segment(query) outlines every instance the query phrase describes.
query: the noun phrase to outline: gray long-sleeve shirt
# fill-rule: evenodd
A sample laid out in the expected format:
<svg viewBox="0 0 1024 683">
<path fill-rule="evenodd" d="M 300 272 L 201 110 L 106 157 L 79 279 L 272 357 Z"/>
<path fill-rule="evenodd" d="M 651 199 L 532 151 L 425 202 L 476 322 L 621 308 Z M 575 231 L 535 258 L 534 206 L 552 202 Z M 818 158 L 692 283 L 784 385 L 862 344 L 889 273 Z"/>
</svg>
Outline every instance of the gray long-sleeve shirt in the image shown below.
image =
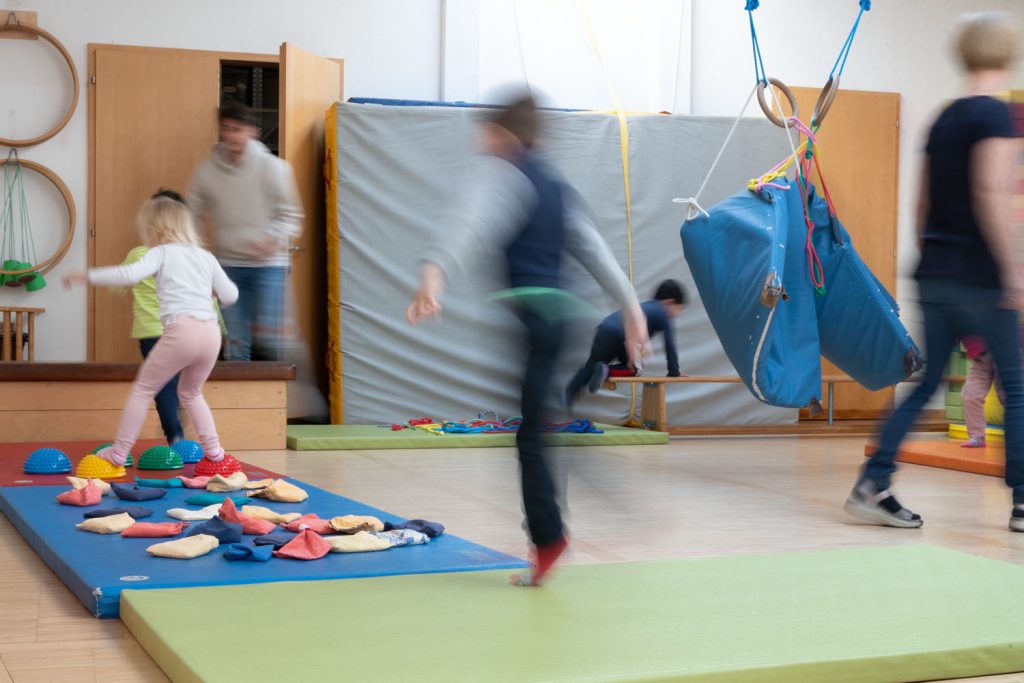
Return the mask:
<svg viewBox="0 0 1024 683">
<path fill-rule="evenodd" d="M 423 259 L 435 263 L 450 277 L 468 263 L 474 262 L 497 244 L 505 245 L 511 242 L 537 203 L 537 194 L 530 180 L 512 163 L 488 154 L 475 160 L 472 174 L 473 184 L 456 216 L 458 223 L 452 231 L 454 238 L 443 244 L 431 245 Z M 626 276 L 586 212 L 581 198 L 570 188 L 565 194 L 565 208 L 566 251 L 580 262 L 617 304 L 624 308 L 637 306 L 636 295 Z"/>
</svg>

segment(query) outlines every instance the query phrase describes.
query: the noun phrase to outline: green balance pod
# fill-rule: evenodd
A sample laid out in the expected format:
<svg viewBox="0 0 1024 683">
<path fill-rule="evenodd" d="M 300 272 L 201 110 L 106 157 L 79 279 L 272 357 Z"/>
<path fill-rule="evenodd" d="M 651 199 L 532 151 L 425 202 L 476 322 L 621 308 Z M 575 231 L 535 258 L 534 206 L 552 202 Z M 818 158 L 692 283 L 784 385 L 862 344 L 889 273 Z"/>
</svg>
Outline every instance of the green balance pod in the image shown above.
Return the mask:
<svg viewBox="0 0 1024 683">
<path fill-rule="evenodd" d="M 100 450 L 104 448 L 112 446 L 112 443 L 103 443 L 96 446 L 91 452 L 94 454 Z M 134 465 L 133 455 L 129 453 L 123 466 L 126 467 L 130 467 Z"/>
<path fill-rule="evenodd" d="M 137 468 L 141 470 L 168 470 L 181 469 L 183 465 L 181 456 L 168 446 L 153 446 L 142 453 L 137 464 Z"/>
</svg>

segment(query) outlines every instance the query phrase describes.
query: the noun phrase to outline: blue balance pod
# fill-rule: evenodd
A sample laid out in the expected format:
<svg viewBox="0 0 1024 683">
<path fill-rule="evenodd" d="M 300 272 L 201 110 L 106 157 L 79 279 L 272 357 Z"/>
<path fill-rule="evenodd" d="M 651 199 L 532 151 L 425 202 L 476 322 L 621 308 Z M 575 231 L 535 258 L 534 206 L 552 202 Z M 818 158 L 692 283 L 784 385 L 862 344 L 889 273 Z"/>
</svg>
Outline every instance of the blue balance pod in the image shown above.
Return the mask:
<svg viewBox="0 0 1024 683">
<path fill-rule="evenodd" d="M 198 442 L 191 440 L 180 440 L 173 445 L 172 449 L 180 455 L 183 463 L 195 463 L 202 459 L 203 455 L 202 447 Z"/>
<path fill-rule="evenodd" d="M 54 448 L 42 448 L 34 451 L 29 455 L 24 464 L 23 471 L 28 474 L 55 474 L 70 473 L 72 469 L 72 464 L 64 452 Z"/>
</svg>

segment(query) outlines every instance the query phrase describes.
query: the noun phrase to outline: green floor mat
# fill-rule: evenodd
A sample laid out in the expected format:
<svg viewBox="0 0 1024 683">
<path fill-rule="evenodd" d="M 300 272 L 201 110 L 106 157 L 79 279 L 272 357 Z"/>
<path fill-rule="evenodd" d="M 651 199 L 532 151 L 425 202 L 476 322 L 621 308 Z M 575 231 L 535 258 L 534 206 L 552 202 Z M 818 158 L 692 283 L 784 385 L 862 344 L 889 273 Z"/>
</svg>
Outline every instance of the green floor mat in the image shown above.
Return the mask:
<svg viewBox="0 0 1024 683">
<path fill-rule="evenodd" d="M 173 681 L 268 681 L 481 682 L 684 681 L 786 683 L 798 681 L 860 682 L 917 681 L 1024 671 L 1024 567 L 929 546 L 898 547 L 566 567 L 543 589 L 514 588 L 507 584 L 508 571 L 459 573 L 185 589 L 122 591 L 121 619 Z"/>
<path fill-rule="evenodd" d="M 422 430 L 408 429 L 397 431 L 374 425 L 290 425 L 287 429 L 287 447 L 293 450 L 365 450 L 390 449 L 515 447 L 515 433 L 485 434 L 451 434 L 440 436 Z M 668 444 L 669 438 L 668 433 L 601 424 L 596 427 L 604 432 L 600 434 L 574 433 L 549 433 L 550 443 L 555 446 L 647 445 Z"/>
</svg>

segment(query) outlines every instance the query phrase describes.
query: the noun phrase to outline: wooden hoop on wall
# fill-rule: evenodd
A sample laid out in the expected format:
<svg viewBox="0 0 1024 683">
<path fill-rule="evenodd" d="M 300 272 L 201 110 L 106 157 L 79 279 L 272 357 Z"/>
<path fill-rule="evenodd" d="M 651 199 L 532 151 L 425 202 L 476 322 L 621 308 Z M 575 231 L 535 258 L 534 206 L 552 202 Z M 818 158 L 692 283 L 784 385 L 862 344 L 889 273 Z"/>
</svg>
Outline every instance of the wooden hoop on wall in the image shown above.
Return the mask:
<svg viewBox="0 0 1024 683">
<path fill-rule="evenodd" d="M 18 275 L 35 272 L 41 274 L 48 272 L 60 262 L 68 251 L 73 240 L 76 220 L 76 208 L 71 192 L 61 178 L 48 168 L 36 162 L 19 160 L 21 166 L 37 172 L 48 180 L 56 187 L 63 197 L 68 213 L 69 222 L 67 235 L 63 243 L 49 259 L 25 269 L 15 270 L 0 270 L 0 275 Z M 0 169 L 12 162 L 6 159 L 0 159 Z"/>
<path fill-rule="evenodd" d="M 0 145 L 11 147 L 25 147 L 38 144 L 51 138 L 61 131 L 69 121 L 76 109 L 79 96 L 79 79 L 76 67 L 70 54 L 61 42 L 48 32 L 35 26 L 10 21 L 10 16 L 8 20 L 0 25 L 0 39 L 5 32 L 17 32 L 30 34 L 44 39 L 59 51 L 68 66 L 73 82 L 73 95 L 71 105 L 61 121 L 51 130 L 36 137 L 25 139 L 12 139 L 0 137 Z"/>
</svg>

